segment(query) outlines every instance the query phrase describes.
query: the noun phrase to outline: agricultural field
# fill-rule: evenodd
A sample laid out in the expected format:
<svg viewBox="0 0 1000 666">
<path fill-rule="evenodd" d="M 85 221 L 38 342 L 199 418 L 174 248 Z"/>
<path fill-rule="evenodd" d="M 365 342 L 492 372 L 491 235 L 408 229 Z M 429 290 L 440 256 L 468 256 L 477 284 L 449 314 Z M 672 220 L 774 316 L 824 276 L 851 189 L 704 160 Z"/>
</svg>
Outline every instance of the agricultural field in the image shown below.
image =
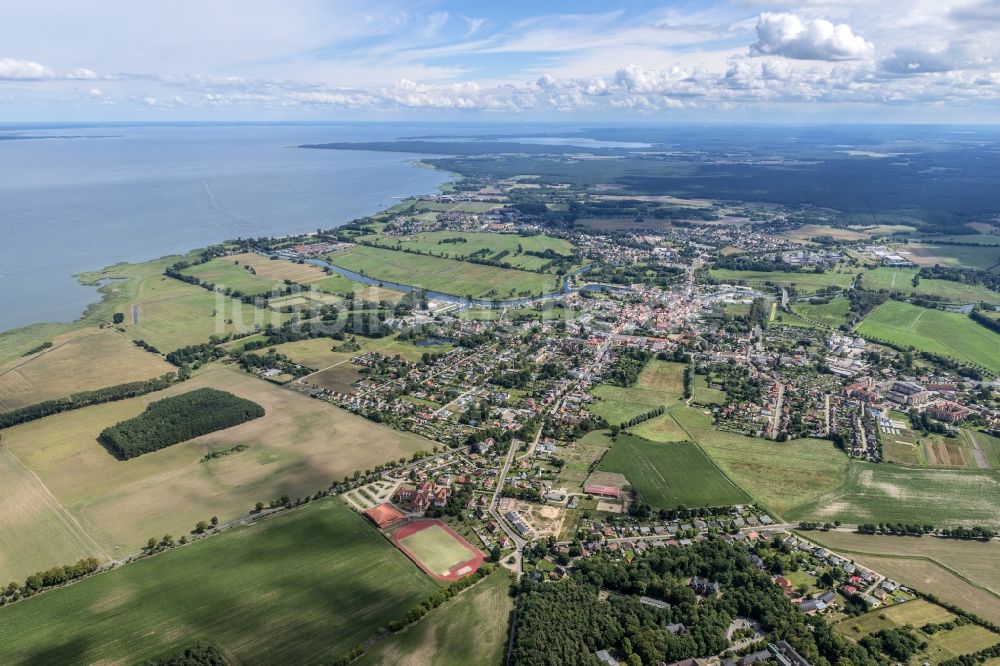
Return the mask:
<svg viewBox="0 0 1000 666">
<path fill-rule="evenodd" d="M 1000 356 L 995 352 L 1000 346 L 1000 335 L 969 319 L 966 315 L 921 307 L 898 301 L 887 301 L 875 309 L 856 327 L 856 331 L 863 336 L 950 357 L 966 363 L 982 366 L 995 373 L 1000 373 Z"/>
<path fill-rule="evenodd" d="M 484 213 L 503 206 L 503 204 L 486 202 L 467 201 L 461 202 L 443 202 L 421 201 L 404 202 L 407 206 L 411 203 L 418 211 L 449 212 Z"/>
<path fill-rule="evenodd" d="M 1000 440 L 984 433 L 961 429 L 956 437 L 947 437 L 933 433 L 924 434 L 907 429 L 881 429 L 882 444 L 885 459 L 890 462 L 907 465 L 942 467 L 996 468 L 1000 451 Z M 909 425 L 909 421 L 905 414 L 893 413 L 893 420 Z"/>
<path fill-rule="evenodd" d="M 655 508 L 676 508 L 679 504 L 690 507 L 705 506 L 720 506 L 747 502 L 750 498 L 726 478 L 698 446 L 691 442 L 660 443 L 647 440 L 627 434 L 621 434 L 600 463 L 599 470 L 624 474 L 643 501 Z"/>
<path fill-rule="evenodd" d="M 703 405 L 725 405 L 726 397 L 725 391 L 715 388 L 711 388 L 707 376 L 695 374 L 693 378 L 693 393 L 692 398 L 695 403 Z"/>
<path fill-rule="evenodd" d="M 792 311 L 808 321 L 817 323 L 828 328 L 836 329 L 845 322 L 850 304 L 847 298 L 833 298 L 828 304 L 814 304 L 806 302 L 799 302 L 792 304 Z M 793 323 L 794 318 L 789 317 L 785 321 L 789 323 Z"/>
<path fill-rule="evenodd" d="M 920 279 L 916 288 L 911 284 L 919 269 L 913 268 L 898 268 L 882 267 L 864 272 L 863 283 L 865 288 L 875 290 L 881 289 L 901 291 L 906 294 L 912 293 L 940 298 L 958 303 L 1000 302 L 1000 294 L 980 285 L 970 285 L 954 281 L 937 279 Z"/>
<path fill-rule="evenodd" d="M 68 396 L 76 392 L 153 378 L 177 369 L 156 355 L 145 351 L 110 329 L 85 328 L 52 339 L 53 346 L 41 352 L 0 365 L 0 411 L 7 411 L 46 400 Z"/>
<path fill-rule="evenodd" d="M 405 292 L 374 285 L 366 285 L 359 283 L 355 283 L 354 292 L 355 298 L 376 303 L 380 303 L 384 301 L 394 303 L 400 300 L 403 296 Z"/>
<path fill-rule="evenodd" d="M 379 248 L 356 246 L 332 254 L 327 258 L 331 263 L 351 271 L 379 280 L 415 286 L 450 294 L 483 298 L 502 298 L 524 295 L 535 295 L 554 290 L 557 281 L 553 275 L 506 269 L 443 258 L 412 254 Z"/>
<path fill-rule="evenodd" d="M 848 465 L 848 458 L 829 441 L 806 438 L 779 442 L 705 428 L 685 427 L 692 437 L 732 481 L 765 507 L 786 518 L 798 508 L 840 487 L 844 482 Z"/>
<path fill-rule="evenodd" d="M 855 225 L 847 228 L 813 224 L 808 224 L 798 228 L 781 234 L 792 240 L 805 243 L 816 237 L 826 236 L 845 241 L 865 240 L 877 236 L 887 236 L 899 233 L 906 233 L 916 231 L 915 227 L 904 225 L 893 225 L 885 224 L 881 225 L 863 226 Z"/>
<path fill-rule="evenodd" d="M 322 500 L 301 509 L 158 555 L 2 609 L 5 664 L 53 663 L 74 664 L 143 662 L 199 640 L 216 644 L 237 664 L 327 664 L 376 634 L 378 630 L 439 588 L 356 514 L 334 499 Z"/>
<path fill-rule="evenodd" d="M 484 251 L 490 252 L 485 257 L 509 263 L 516 268 L 527 270 L 539 270 L 551 262 L 547 259 L 527 254 L 525 252 L 543 252 L 549 249 L 565 257 L 572 254 L 573 246 L 569 241 L 542 235 L 524 236 L 513 234 L 498 234 L 486 232 L 468 232 L 437 231 L 414 234 L 407 237 L 375 235 L 359 237 L 385 247 L 423 252 L 455 259 L 464 259 Z M 465 242 L 447 242 L 461 237 Z M 497 256 L 504 252 L 508 253 L 502 257 Z"/>
<path fill-rule="evenodd" d="M 982 245 L 1000 247 L 1000 234 L 997 233 L 997 227 L 988 224 L 979 229 L 984 232 L 979 234 L 960 235 L 944 236 L 929 238 L 927 242 L 941 241 L 967 244 Z M 969 225 L 975 227 L 978 223 L 973 223 Z"/>
<path fill-rule="evenodd" d="M 100 552 L 100 548 L 76 521 L 47 490 L 43 484 L 4 446 L 0 446 L 0 477 L 3 481 L 3 491 L 0 495 L 0 514 L 3 518 L 0 533 L 0 578 L 7 581 L 15 578 L 19 581 L 38 570 L 57 564 L 68 564 Z"/>
<path fill-rule="evenodd" d="M 681 427 L 669 412 L 643 422 L 628 429 L 630 433 L 650 441 L 663 443 L 672 442 L 683 442 L 691 440 L 689 434 Z"/>
<path fill-rule="evenodd" d="M 683 375 L 686 364 L 667 362 L 654 359 L 649 361 L 633 387 L 623 387 L 607 384 L 598 385 L 591 392 L 595 399 L 588 407 L 589 411 L 606 419 L 609 424 L 619 424 L 661 406 L 666 406 L 681 399 L 683 395 Z"/>
<path fill-rule="evenodd" d="M 318 283 L 328 278 L 325 271 L 320 267 L 307 263 L 299 263 L 284 259 L 273 259 L 254 253 L 243 253 L 222 258 L 233 263 L 238 262 L 240 267 L 248 266 L 254 269 L 258 277 L 280 282 L 289 281 L 304 285 Z"/>
<path fill-rule="evenodd" d="M 834 550 L 852 555 L 867 555 L 906 560 L 927 560 L 966 579 L 972 584 L 997 594 L 1000 603 L 1000 572 L 995 563 L 1000 560 L 1000 541 L 985 542 L 927 537 L 903 537 L 888 535 L 864 535 L 847 531 L 833 530 L 828 532 L 810 533 L 810 538 Z"/>
<path fill-rule="evenodd" d="M 327 368 L 335 364 L 348 362 L 356 356 L 370 352 L 377 352 L 391 357 L 397 355 L 411 362 L 419 361 L 423 353 L 444 353 L 454 349 L 454 345 L 447 342 L 419 345 L 406 340 L 399 340 L 397 334 L 380 338 L 369 338 L 361 336 L 348 336 L 347 341 L 340 341 L 329 338 L 317 338 L 279 344 L 274 347 L 277 351 L 286 355 L 294 361 L 308 368 L 316 370 Z"/>
<path fill-rule="evenodd" d="M 445 666 L 465 666 L 472 664 L 487 666 L 502 666 L 506 655 L 508 626 L 514 603 L 509 593 L 511 576 L 501 567 L 488 577 L 431 612 L 421 620 L 400 632 L 386 636 L 356 663 L 360 666 L 375 666 L 381 664 L 393 664 L 397 666 L 423 666 L 430 664 Z"/>
<path fill-rule="evenodd" d="M 866 555 L 852 555 L 853 559 L 859 563 L 922 591 L 935 594 L 942 599 L 1000 624 L 1000 602 L 996 594 L 971 584 L 965 579 L 930 561 Z"/>
<path fill-rule="evenodd" d="M 954 245 L 935 245 L 931 243 L 910 243 L 907 247 L 908 252 L 907 258 L 919 265 L 925 265 L 932 266 L 936 264 L 961 268 L 973 268 L 981 270 L 994 270 L 1000 263 L 1000 247 L 993 245 L 962 246 Z M 1000 238 L 994 237 L 996 243 Z"/>
<path fill-rule="evenodd" d="M 239 262 L 239 258 L 235 257 L 218 257 L 204 263 L 194 265 L 182 270 L 181 273 L 209 283 L 220 289 L 227 288 L 242 295 L 270 295 L 281 289 L 284 285 L 282 281 L 251 272 L 245 264 Z"/>
<path fill-rule="evenodd" d="M 800 293 L 806 294 L 816 292 L 825 287 L 832 286 L 847 288 L 854 279 L 855 273 L 849 270 L 842 272 L 830 270 L 820 274 L 809 272 L 785 272 L 775 271 L 765 272 L 722 269 L 713 269 L 709 272 L 717 280 L 722 283 L 745 282 L 752 286 L 759 286 L 768 281 L 783 286 L 795 286 Z"/>
<path fill-rule="evenodd" d="M 840 521 L 850 524 L 869 522 L 896 522 L 926 524 L 944 527 L 983 525 L 994 528 L 1000 527 L 1000 516 L 995 509 L 1000 503 L 1000 471 L 985 470 L 900 467 L 891 465 L 854 462 L 850 466 L 844 483 L 808 503 L 796 505 L 785 517 L 794 520 Z"/>
<path fill-rule="evenodd" d="M 165 353 L 185 346 L 207 342 L 212 335 L 225 336 L 231 333 L 240 333 L 264 327 L 269 323 L 277 325 L 286 320 L 289 315 L 262 309 L 246 304 L 238 300 L 169 278 L 162 278 L 172 283 L 159 289 L 152 285 L 140 295 L 141 300 L 136 301 L 134 311 L 131 307 L 126 310 L 125 335 L 134 340 L 143 340 Z M 133 317 L 133 312 L 138 316 L 138 322 Z"/>
<path fill-rule="evenodd" d="M 857 641 L 875 631 L 910 625 L 915 630 L 927 623 L 944 623 L 954 621 L 956 617 L 944 608 L 919 599 L 876 610 L 855 618 L 848 618 L 834 625 L 834 630 Z M 980 626 L 969 624 L 928 635 L 918 631 L 918 636 L 928 644 L 927 648 L 913 657 L 910 663 L 936 663 L 980 650 L 1000 641 L 1000 636 Z"/>
<path fill-rule="evenodd" d="M 433 443 L 415 435 L 392 430 L 320 401 L 312 399 L 235 370 L 213 366 L 191 379 L 159 393 L 67 412 L 4 430 L 3 449 L 23 465 L 20 474 L 10 482 L 24 486 L 26 495 L 37 496 L 38 488 L 28 482 L 33 478 L 51 496 L 53 505 L 99 547 L 90 552 L 106 560 L 113 554 L 133 552 L 155 533 L 185 534 L 199 521 L 215 515 L 225 521 L 245 514 L 255 503 L 283 495 L 310 494 L 358 470 L 433 448 Z M 141 413 L 150 402 L 205 386 L 227 391 L 264 406 L 266 416 L 126 461 L 116 460 L 96 439 L 102 429 Z M 79 541 L 66 541 L 63 547 L 23 553 L 24 568 L 0 569 L 0 579 L 16 578 L 75 559 Z M 0 519 L 0 531 L 8 532 L 11 543 L 33 543 L 30 526 L 7 518 Z M 203 462 L 203 457 L 212 450 L 232 447 L 243 443 L 247 450 Z M 4 501 L 27 512 L 30 501 L 14 494 Z"/>
<path fill-rule="evenodd" d="M 602 456 L 611 444 L 611 440 L 609 432 L 605 430 L 589 432 L 583 437 L 569 445 L 565 451 L 561 450 L 556 454 L 566 462 L 559 471 L 558 478 L 554 485 L 558 487 L 564 487 L 571 492 L 582 492 L 584 483 L 589 474 L 591 464 Z"/>
</svg>

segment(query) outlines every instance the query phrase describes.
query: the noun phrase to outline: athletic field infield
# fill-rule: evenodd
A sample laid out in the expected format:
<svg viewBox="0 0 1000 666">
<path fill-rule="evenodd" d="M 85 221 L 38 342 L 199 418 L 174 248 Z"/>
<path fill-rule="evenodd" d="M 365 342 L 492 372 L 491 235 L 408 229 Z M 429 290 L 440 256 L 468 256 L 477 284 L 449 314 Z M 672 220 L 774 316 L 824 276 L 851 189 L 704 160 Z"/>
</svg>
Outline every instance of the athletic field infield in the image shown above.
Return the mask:
<svg viewBox="0 0 1000 666">
<path fill-rule="evenodd" d="M 444 523 L 438 520 L 425 519 L 408 523 L 398 528 L 392 536 L 393 543 L 426 573 L 437 580 L 448 581 L 457 580 L 476 570 L 484 560 L 484 555 Z"/>
</svg>

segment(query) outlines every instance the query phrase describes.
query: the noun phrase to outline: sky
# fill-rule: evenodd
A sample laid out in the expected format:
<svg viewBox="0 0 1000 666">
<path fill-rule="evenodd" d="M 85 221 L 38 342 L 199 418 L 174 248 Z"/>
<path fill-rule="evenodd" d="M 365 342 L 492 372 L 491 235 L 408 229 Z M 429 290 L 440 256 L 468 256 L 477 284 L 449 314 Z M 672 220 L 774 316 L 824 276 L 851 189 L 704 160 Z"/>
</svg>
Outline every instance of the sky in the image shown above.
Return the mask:
<svg viewBox="0 0 1000 666">
<path fill-rule="evenodd" d="M 575 0 L 466 2 L 423 0 L 371 0 L 352 2 L 321 0 L 172 0 L 163 3 L 126 0 L 36 0 L 6 4 L 0 24 L 0 122 L 103 120 L 607 120 L 757 122 L 1000 122 L 1000 0 L 751 0 L 704 0 L 668 2 Z"/>
</svg>

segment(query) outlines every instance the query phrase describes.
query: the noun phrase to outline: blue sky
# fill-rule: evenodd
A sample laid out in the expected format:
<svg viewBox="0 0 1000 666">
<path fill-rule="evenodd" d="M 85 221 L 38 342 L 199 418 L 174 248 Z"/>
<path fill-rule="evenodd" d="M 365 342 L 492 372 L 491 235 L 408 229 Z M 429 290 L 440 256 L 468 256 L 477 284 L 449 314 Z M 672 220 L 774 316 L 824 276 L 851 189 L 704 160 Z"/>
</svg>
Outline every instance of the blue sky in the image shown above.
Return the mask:
<svg viewBox="0 0 1000 666">
<path fill-rule="evenodd" d="M 454 2 L 383 0 L 350 3 L 319 0 L 176 0 L 154 3 L 119 0 L 36 0 L 5 8 L 0 26 L 0 121 L 71 120 L 290 119 L 497 119 L 801 121 L 997 122 L 1000 118 L 1000 3 L 996 0 L 735 0 L 600 2 L 596 0 L 533 2 Z"/>
</svg>

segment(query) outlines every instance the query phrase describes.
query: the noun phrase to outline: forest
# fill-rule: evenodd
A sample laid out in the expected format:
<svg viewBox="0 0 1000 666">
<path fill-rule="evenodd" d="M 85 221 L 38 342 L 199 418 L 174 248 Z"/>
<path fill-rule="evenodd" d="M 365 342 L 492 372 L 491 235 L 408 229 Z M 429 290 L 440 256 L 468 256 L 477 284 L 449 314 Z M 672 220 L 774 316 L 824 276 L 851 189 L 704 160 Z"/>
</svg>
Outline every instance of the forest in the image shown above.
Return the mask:
<svg viewBox="0 0 1000 666">
<path fill-rule="evenodd" d="M 125 460 L 212 432 L 225 429 L 265 415 L 264 409 L 260 405 L 227 392 L 209 388 L 202 388 L 179 395 L 170 397 L 151 403 L 143 414 L 110 427 L 101 432 L 99 440 L 121 459 Z"/>
<path fill-rule="evenodd" d="M 757 620 L 771 642 L 786 640 L 814 666 L 869 665 L 888 663 L 877 647 L 867 649 L 833 632 L 822 617 L 808 617 L 796 609 L 766 574 L 750 564 L 746 550 L 715 538 L 686 548 L 654 549 L 630 563 L 612 562 L 599 556 L 583 560 L 568 579 L 558 584 L 521 583 L 512 663 L 521 665 L 564 664 L 598 664 L 595 651 L 608 648 L 623 656 L 627 665 L 652 664 L 715 654 L 729 647 L 724 633 L 736 617 Z M 693 575 L 719 583 L 721 594 L 699 598 L 687 583 Z M 640 595 L 666 602 L 665 608 L 642 604 Z M 597 594 L 601 590 L 613 592 L 605 602 Z"/>
</svg>

